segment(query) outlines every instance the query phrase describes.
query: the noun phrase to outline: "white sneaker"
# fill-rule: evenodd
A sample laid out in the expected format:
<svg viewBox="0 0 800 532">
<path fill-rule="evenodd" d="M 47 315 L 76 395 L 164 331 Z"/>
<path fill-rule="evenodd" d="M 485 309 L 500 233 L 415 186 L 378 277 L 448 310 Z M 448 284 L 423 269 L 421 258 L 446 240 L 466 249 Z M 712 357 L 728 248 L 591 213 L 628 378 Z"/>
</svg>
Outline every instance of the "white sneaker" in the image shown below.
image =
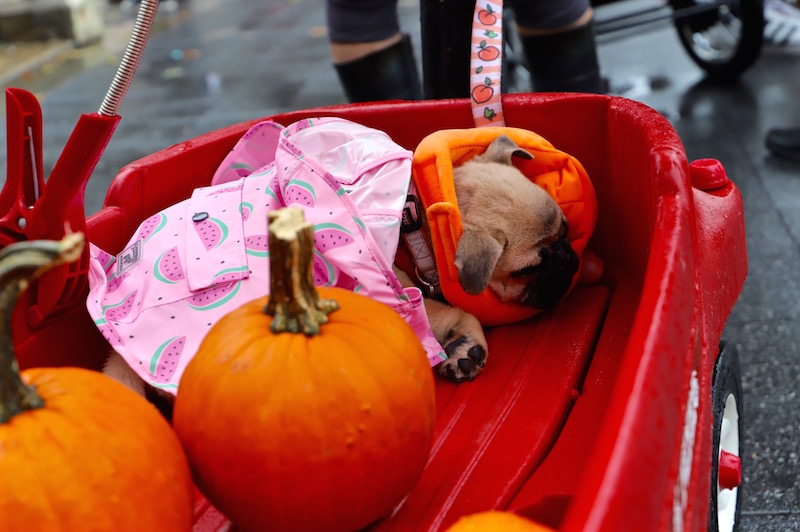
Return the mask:
<svg viewBox="0 0 800 532">
<path fill-rule="evenodd" d="M 764 35 L 764 44 L 772 47 L 795 51 L 800 51 L 800 9 L 792 2 L 784 0 L 764 0 L 764 16 L 765 20 Z"/>
</svg>

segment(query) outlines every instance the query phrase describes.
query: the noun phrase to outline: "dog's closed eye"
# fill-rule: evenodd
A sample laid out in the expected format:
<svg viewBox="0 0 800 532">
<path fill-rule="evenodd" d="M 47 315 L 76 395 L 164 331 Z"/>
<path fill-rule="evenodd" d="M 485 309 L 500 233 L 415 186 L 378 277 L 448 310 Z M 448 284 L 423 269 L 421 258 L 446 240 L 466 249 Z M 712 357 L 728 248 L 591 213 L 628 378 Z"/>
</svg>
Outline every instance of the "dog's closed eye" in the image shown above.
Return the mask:
<svg viewBox="0 0 800 532">
<path fill-rule="evenodd" d="M 542 263 L 538 263 L 540 264 L 528 266 L 512 272 L 511 275 L 512 278 L 524 278 L 531 277 L 537 274 L 542 268 Z"/>
<path fill-rule="evenodd" d="M 564 218 L 559 229 L 558 235 L 559 239 L 565 237 L 567 237 L 566 236 L 568 232 L 568 224 L 566 219 Z"/>
</svg>

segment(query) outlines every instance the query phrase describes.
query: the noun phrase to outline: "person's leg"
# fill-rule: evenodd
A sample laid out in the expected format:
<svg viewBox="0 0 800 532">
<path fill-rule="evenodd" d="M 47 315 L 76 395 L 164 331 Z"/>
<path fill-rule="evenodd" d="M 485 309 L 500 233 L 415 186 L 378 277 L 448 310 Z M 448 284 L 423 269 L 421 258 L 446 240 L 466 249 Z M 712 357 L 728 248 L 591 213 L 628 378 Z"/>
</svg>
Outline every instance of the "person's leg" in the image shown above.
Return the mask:
<svg viewBox="0 0 800 532">
<path fill-rule="evenodd" d="M 333 63 L 349 101 L 354 102 L 393 99 L 418 99 L 422 97 L 419 79 L 409 37 L 400 32 L 397 14 L 397 0 L 327 0 L 326 5 L 330 46 Z"/>
<path fill-rule="evenodd" d="M 772 155 L 779 157 L 790 159 L 800 159 L 800 127 L 794 127 L 790 128 L 774 128 L 769 130 L 765 139 L 765 145 Z"/>
<path fill-rule="evenodd" d="M 588 0 L 516 0 L 512 2 L 517 25 L 517 29 L 530 67 L 534 91 L 561 91 L 602 93 L 603 89 L 596 49 L 592 8 Z"/>
</svg>

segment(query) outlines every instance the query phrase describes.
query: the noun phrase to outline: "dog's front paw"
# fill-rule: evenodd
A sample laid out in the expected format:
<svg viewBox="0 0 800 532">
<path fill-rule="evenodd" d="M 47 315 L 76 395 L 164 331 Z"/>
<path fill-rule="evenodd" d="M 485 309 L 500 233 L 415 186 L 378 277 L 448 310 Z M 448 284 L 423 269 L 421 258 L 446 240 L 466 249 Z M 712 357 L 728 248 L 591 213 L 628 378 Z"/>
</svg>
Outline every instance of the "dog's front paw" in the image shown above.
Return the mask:
<svg viewBox="0 0 800 532">
<path fill-rule="evenodd" d="M 443 346 L 448 358 L 439 365 L 439 371 L 443 376 L 456 381 L 471 380 L 481 372 L 485 365 L 487 352 L 485 347 L 478 342 L 466 335 L 463 335 L 453 338 Z"/>
<path fill-rule="evenodd" d="M 471 380 L 484 369 L 488 354 L 487 342 L 481 325 L 475 316 L 469 314 L 458 308 L 433 300 L 426 300 L 425 304 L 430 324 L 435 336 L 444 349 L 448 358 L 439 364 L 439 374 L 456 381 Z"/>
</svg>

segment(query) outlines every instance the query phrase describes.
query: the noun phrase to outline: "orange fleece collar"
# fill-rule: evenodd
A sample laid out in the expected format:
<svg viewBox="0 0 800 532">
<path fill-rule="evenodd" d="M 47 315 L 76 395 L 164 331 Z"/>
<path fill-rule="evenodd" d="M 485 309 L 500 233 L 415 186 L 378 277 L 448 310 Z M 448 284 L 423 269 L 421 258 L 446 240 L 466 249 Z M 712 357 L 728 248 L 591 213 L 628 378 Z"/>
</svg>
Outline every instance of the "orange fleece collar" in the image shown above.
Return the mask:
<svg viewBox="0 0 800 532">
<path fill-rule="evenodd" d="M 483 325 L 489 326 L 516 322 L 537 314 L 542 310 L 513 303 L 503 302 L 488 288 L 478 295 L 468 295 L 460 286 L 457 270 L 454 266 L 456 247 L 462 233 L 462 222 L 456 199 L 453 181 L 453 168 L 484 152 L 490 143 L 501 134 L 507 135 L 519 146 L 535 155 L 533 160 L 514 160 L 515 165 L 533 182 L 542 187 L 556 200 L 567 219 L 569 229 L 567 236 L 582 265 L 583 253 L 596 225 L 597 205 L 595 191 L 584 168 L 577 159 L 553 147 L 551 143 L 535 133 L 523 129 L 506 127 L 483 127 L 479 128 L 442 130 L 430 134 L 421 141 L 414 153 L 412 176 L 430 227 L 432 248 L 436 261 L 442 293 L 449 303 L 475 315 Z M 570 290 L 574 287 L 580 273 L 574 277 Z"/>
</svg>

